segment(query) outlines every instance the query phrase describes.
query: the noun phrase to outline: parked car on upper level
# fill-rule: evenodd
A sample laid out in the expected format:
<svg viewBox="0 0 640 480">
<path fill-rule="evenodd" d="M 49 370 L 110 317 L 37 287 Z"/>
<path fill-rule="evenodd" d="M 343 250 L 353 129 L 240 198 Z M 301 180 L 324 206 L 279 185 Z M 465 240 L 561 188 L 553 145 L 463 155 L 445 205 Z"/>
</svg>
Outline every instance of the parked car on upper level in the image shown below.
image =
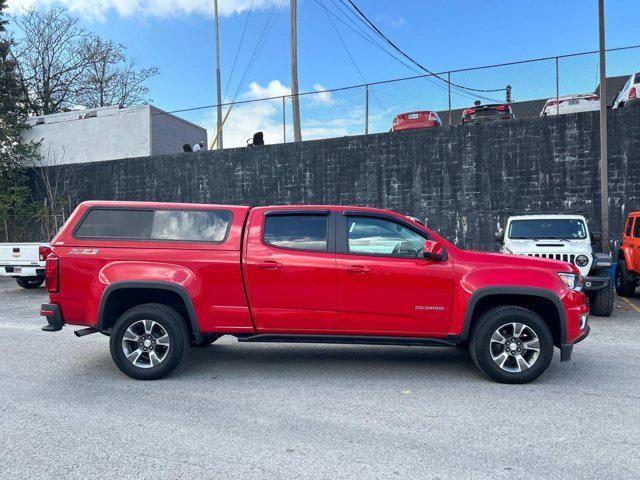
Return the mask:
<svg viewBox="0 0 640 480">
<path fill-rule="evenodd" d="M 622 234 L 622 242 L 617 254 L 618 261 L 616 270 L 615 283 L 617 294 L 624 297 L 630 297 L 634 295 L 637 287 L 640 283 L 640 211 L 630 213 L 627 218 L 624 230 Z"/>
<path fill-rule="evenodd" d="M 482 372 L 498 382 L 521 383 L 533 381 L 549 367 L 555 345 L 560 349 L 562 362 L 570 358 L 574 344 L 588 336 L 588 311 L 579 270 L 571 264 L 550 260 L 461 250 L 411 218 L 389 211 L 371 208 L 338 206 L 281 206 L 259 207 L 120 202 L 88 202 L 80 205 L 52 242 L 52 253 L 47 257 L 46 278 L 51 303 L 42 305 L 40 314 L 47 318 L 46 331 L 58 331 L 66 324 L 87 327 L 75 333 L 79 336 L 99 332 L 109 335 L 112 359 L 124 373 L 138 379 L 155 379 L 175 369 L 188 345 L 206 346 L 225 334 L 236 336 L 240 342 L 287 342 L 441 346 L 468 345 L 472 359 Z"/>
<path fill-rule="evenodd" d="M 540 116 L 549 116 L 584 112 L 591 111 L 596 111 L 600 109 L 600 99 L 598 95 L 594 94 L 575 94 L 547 100 L 547 101 L 540 114 Z"/>
<path fill-rule="evenodd" d="M 640 73 L 636 73 L 631 75 L 621 90 L 617 95 L 613 103 L 613 107 L 614 109 L 626 107 L 634 107 L 640 105 L 640 101 L 639 97 L 640 93 Z"/>
<path fill-rule="evenodd" d="M 515 117 L 509 104 L 490 104 L 486 105 L 476 105 L 463 111 L 461 125 L 472 124 L 515 119 Z"/>
<path fill-rule="evenodd" d="M 4 243 L 0 245 L 0 276 L 10 277 L 14 278 L 19 286 L 26 289 L 34 289 L 39 287 L 45 282 L 45 262 L 46 258 L 50 252 L 50 244 L 40 243 Z"/>
<path fill-rule="evenodd" d="M 592 245 L 602 241 L 601 232 L 590 231 L 586 217 L 579 215 L 553 214 L 551 215 L 524 215 L 508 217 L 504 231 L 496 232 L 496 239 L 502 244 L 501 253 L 515 254 L 554 259 L 571 263 L 577 267 L 583 277 L 583 290 L 589 300 L 590 312 L 594 315 L 608 317 L 613 313 L 614 293 L 611 280 L 612 258 L 607 254 L 594 252 Z"/>
<path fill-rule="evenodd" d="M 393 120 L 392 132 L 398 131 L 419 129 L 439 127 L 443 124 L 437 112 L 433 111 L 418 111 L 416 112 L 412 112 L 396 115 Z"/>
</svg>

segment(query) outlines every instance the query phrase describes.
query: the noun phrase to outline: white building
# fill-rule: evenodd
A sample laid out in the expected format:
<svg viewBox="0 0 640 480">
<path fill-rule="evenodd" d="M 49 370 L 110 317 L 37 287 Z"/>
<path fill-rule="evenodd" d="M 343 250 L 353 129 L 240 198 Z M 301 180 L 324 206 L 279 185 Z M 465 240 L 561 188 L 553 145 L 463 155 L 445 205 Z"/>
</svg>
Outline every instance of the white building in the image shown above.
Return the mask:
<svg viewBox="0 0 640 480">
<path fill-rule="evenodd" d="M 193 145 L 200 142 L 207 142 L 207 130 L 201 127 L 149 105 L 122 109 L 118 107 L 104 107 L 95 109 L 74 111 L 29 118 L 28 122 L 32 128 L 24 132 L 23 137 L 40 143 L 40 150 L 44 165 L 53 165 L 92 162 L 167 154 L 182 152 L 185 144 Z"/>
</svg>

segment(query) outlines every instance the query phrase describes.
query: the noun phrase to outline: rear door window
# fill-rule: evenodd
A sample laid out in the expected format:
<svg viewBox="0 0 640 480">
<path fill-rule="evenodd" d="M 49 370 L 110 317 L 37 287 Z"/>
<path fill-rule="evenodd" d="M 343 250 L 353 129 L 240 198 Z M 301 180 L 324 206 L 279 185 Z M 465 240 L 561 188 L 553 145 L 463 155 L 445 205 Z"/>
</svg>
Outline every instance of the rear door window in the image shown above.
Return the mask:
<svg viewBox="0 0 640 480">
<path fill-rule="evenodd" d="M 640 221 L 637 220 L 637 216 L 636 218 L 633 231 L 633 237 L 636 238 L 640 238 Z"/>
<path fill-rule="evenodd" d="M 277 247 L 295 250 L 307 251 L 326 252 L 328 249 L 327 236 L 328 215 L 293 215 L 280 215 L 266 216 L 264 226 L 263 240 L 266 244 Z"/>
</svg>

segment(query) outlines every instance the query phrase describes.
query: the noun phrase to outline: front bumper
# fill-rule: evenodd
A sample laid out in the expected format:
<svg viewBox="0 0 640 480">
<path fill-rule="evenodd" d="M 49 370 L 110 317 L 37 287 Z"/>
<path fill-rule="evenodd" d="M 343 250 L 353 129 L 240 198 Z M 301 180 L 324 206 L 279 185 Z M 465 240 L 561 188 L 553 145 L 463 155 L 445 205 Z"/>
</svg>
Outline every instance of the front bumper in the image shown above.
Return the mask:
<svg viewBox="0 0 640 480">
<path fill-rule="evenodd" d="M 587 276 L 583 277 L 583 291 L 587 292 L 591 291 L 600 290 L 609 287 L 611 284 L 611 278 L 609 274 L 605 276 Z"/>
<path fill-rule="evenodd" d="M 51 332 L 60 331 L 64 325 L 64 322 L 59 306 L 55 304 L 42 304 L 40 310 L 40 315 L 45 316 L 47 320 L 47 324 L 41 328 L 44 331 Z"/>
<path fill-rule="evenodd" d="M 590 332 L 590 326 L 587 326 L 583 334 L 575 340 L 573 344 L 564 344 L 560 346 L 561 354 L 561 362 L 570 361 L 572 355 L 573 347 L 576 344 L 586 339 Z"/>
</svg>

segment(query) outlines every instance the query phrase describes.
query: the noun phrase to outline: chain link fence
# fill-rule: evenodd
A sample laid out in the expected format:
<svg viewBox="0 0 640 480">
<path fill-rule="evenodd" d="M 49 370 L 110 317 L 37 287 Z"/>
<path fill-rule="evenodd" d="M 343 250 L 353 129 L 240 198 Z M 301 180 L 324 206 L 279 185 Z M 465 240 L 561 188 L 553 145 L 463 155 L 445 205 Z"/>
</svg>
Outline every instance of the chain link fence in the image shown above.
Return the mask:
<svg viewBox="0 0 640 480">
<path fill-rule="evenodd" d="M 473 105 L 476 100 L 486 103 L 503 103 L 507 101 L 507 89 L 509 85 L 512 108 L 517 118 L 539 116 L 547 99 L 574 94 L 597 93 L 599 89 L 599 56 L 597 51 L 594 51 L 456 70 L 334 89 L 319 90 L 299 94 L 302 139 L 307 140 L 385 132 L 391 129 L 393 117 L 397 114 L 424 110 L 438 111 L 444 124 L 455 125 L 460 123 L 462 110 Z M 250 99 L 223 105 L 226 118 L 223 130 L 224 148 L 244 146 L 255 132 L 262 131 L 267 145 L 293 141 L 292 99 L 289 95 L 260 99 Z M 607 50 L 607 104 L 611 105 L 616 95 L 631 74 L 640 71 L 640 45 Z M 215 136 L 215 113 L 217 106 L 211 106 L 204 122 L 210 127 L 211 139 Z M 203 118 L 201 110 L 183 113 L 186 119 L 203 124 Z"/>
</svg>

